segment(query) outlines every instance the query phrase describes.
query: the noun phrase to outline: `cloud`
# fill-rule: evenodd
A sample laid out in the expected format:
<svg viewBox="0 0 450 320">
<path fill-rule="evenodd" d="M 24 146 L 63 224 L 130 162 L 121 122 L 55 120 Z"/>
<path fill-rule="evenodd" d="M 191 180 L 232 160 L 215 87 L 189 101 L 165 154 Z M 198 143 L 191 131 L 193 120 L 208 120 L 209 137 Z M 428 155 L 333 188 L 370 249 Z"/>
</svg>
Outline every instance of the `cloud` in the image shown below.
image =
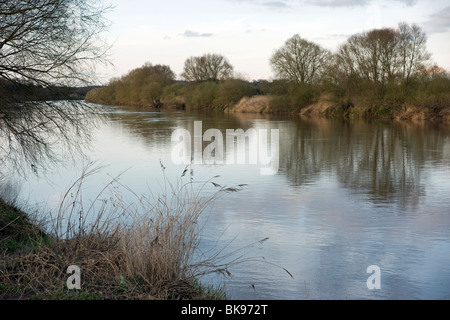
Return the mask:
<svg viewBox="0 0 450 320">
<path fill-rule="evenodd" d="M 259 5 L 271 8 L 287 8 L 288 6 L 285 2 L 279 1 L 274 1 L 272 2 L 264 2 L 258 3 Z"/>
<path fill-rule="evenodd" d="M 305 3 L 312 5 L 326 7 L 348 7 L 363 6 L 367 6 L 370 2 L 370 0 L 306 0 Z M 408 6 L 412 6 L 416 4 L 418 0 L 395 0 L 395 1 L 404 3 Z"/>
<path fill-rule="evenodd" d="M 360 6 L 364 6 L 368 4 L 369 0 L 309 0 L 304 2 L 313 5 L 325 7 L 347 7 Z"/>
<path fill-rule="evenodd" d="M 335 33 L 328 35 L 333 38 L 350 38 L 348 37 L 352 36 L 352 34 L 338 33 Z"/>
<path fill-rule="evenodd" d="M 189 30 L 185 30 L 185 32 L 183 34 L 184 37 L 210 37 L 214 35 L 211 33 L 201 33 L 194 31 Z"/>
<path fill-rule="evenodd" d="M 422 25 L 424 29 L 427 33 L 436 33 L 445 32 L 450 30 L 450 6 L 447 6 L 441 10 L 431 15 L 429 20 L 425 21 Z"/>
<path fill-rule="evenodd" d="M 311 5 L 311 6 L 340 8 L 351 7 L 366 7 L 372 4 L 376 0 L 281 0 L 277 1 L 261 0 L 227 0 L 233 2 L 244 3 L 262 7 L 265 7 L 269 9 L 287 9 L 295 7 L 299 5 Z M 409 7 L 413 6 L 417 4 L 418 0 L 393 0 L 394 2 L 401 3 Z"/>
<path fill-rule="evenodd" d="M 394 1 L 402 2 L 408 6 L 413 6 L 419 1 L 417 0 L 396 0 Z"/>
<path fill-rule="evenodd" d="M 277 1 L 272 1 L 252 0 L 231 0 L 233 1 L 243 3 L 247 3 L 271 9 L 283 9 L 288 8 L 291 6 L 286 2 L 289 2 L 289 0 Z"/>
</svg>

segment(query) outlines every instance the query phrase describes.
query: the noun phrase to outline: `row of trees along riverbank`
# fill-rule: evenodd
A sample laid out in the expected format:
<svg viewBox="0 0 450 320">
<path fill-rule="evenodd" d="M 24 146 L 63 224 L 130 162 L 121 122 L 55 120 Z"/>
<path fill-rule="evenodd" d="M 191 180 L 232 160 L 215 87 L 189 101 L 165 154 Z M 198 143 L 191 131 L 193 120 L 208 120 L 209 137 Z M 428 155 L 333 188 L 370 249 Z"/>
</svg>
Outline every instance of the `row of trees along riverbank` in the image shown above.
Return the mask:
<svg viewBox="0 0 450 320">
<path fill-rule="evenodd" d="M 199 57 L 190 57 L 185 62 L 183 73 L 178 81 L 170 66 L 146 64 L 119 78 L 111 79 L 108 85 L 90 91 L 86 97 L 86 101 L 103 104 L 148 106 L 150 107 L 232 111 L 243 112 L 282 113 L 355 117 L 418 118 L 450 118 L 450 73 L 431 62 L 431 56 L 426 47 L 426 35 L 419 26 L 400 23 L 397 28 L 376 29 L 354 35 L 332 52 L 297 35 L 290 38 L 272 56 L 269 62 L 277 78 L 272 81 L 261 80 L 250 82 L 233 75 L 233 67 L 223 55 L 209 53 Z"/>
</svg>

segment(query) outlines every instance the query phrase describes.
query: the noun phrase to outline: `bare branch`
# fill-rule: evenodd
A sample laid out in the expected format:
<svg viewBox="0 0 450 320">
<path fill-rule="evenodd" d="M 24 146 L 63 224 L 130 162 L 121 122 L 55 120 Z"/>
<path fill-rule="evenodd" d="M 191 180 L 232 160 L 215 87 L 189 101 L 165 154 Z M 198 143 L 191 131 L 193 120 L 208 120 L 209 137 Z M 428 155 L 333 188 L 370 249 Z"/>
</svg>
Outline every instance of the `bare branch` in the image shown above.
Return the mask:
<svg viewBox="0 0 450 320">
<path fill-rule="evenodd" d="M 286 41 L 284 45 L 274 53 L 270 60 L 271 65 L 275 73 L 278 77 L 298 83 L 311 83 L 317 80 L 321 73 L 327 61 L 331 54 L 328 50 L 324 49 L 318 45 L 301 38 L 299 35 L 295 35 Z"/>
<path fill-rule="evenodd" d="M 184 70 L 181 75 L 185 80 L 192 81 L 214 81 L 221 80 L 229 78 L 232 74 L 233 68 L 224 56 L 217 54 L 206 54 L 200 57 L 190 57 L 185 61 Z"/>
<path fill-rule="evenodd" d="M 93 110 L 79 100 L 66 103 L 57 103 L 41 101 L 44 96 L 60 96 L 60 88 L 91 85 L 96 82 L 95 69 L 99 63 L 108 64 L 107 52 L 109 48 L 100 36 L 106 30 L 108 23 L 103 16 L 109 8 L 98 0 L 22 0 L 20 1 L 0 1 L 0 163 L 5 170 L 7 162 L 17 169 L 31 165 L 35 168 L 44 160 L 54 159 L 56 154 L 53 148 L 62 144 L 71 149 L 74 135 L 87 136 L 89 127 L 82 128 L 89 117 Z"/>
</svg>

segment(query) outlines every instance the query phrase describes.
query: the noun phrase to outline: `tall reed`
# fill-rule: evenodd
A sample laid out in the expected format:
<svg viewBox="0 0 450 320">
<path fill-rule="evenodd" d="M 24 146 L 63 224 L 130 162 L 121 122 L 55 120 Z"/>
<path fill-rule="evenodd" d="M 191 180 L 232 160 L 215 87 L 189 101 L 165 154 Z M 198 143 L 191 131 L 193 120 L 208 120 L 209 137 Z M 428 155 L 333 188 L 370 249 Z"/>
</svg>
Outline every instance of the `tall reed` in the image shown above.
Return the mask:
<svg viewBox="0 0 450 320">
<path fill-rule="evenodd" d="M 214 273 L 230 276 L 230 267 L 237 264 L 261 259 L 246 256 L 245 251 L 253 246 L 265 242 L 267 238 L 232 252 L 227 252 L 226 247 L 216 248 L 206 254 L 199 249 L 203 228 L 207 227 L 208 217 L 215 200 L 223 195 L 241 190 L 245 185 L 230 187 L 222 186 L 214 181 L 218 176 L 206 181 L 195 181 L 193 171 L 187 166 L 176 180 L 171 181 L 165 174 L 165 167 L 161 164 L 163 181 L 159 193 L 150 191 L 145 195 L 140 195 L 120 182 L 120 175 L 109 180 L 95 196 L 85 199 L 86 181 L 101 170 L 91 165 L 85 167 L 79 178 L 66 191 L 55 214 L 48 217 L 45 230 L 49 239 L 44 245 L 21 254 L 5 255 L 0 263 L 0 280 L 9 291 L 19 292 L 20 297 L 68 298 L 76 294 L 66 289 L 67 267 L 76 264 L 81 270 L 82 276 L 81 291 L 91 297 L 102 299 L 201 299 L 224 298 L 224 288 L 206 289 L 198 282 L 203 276 Z"/>
<path fill-rule="evenodd" d="M 178 291 L 192 290 L 192 285 L 200 277 L 209 273 L 230 274 L 228 269 L 235 261 L 215 263 L 214 259 L 220 257 L 218 253 L 208 257 L 197 254 L 203 228 L 207 220 L 208 211 L 218 197 L 227 193 L 240 191 L 244 185 L 233 187 L 223 187 L 213 181 L 217 176 L 207 181 L 194 181 L 192 170 L 187 166 L 175 181 L 170 181 L 165 174 L 165 167 L 161 164 L 163 181 L 160 192 L 156 193 L 149 189 L 148 194 L 140 195 L 127 186 L 120 183 L 120 176 L 111 179 L 92 200 L 84 200 L 83 187 L 87 179 L 98 173 L 99 168 L 86 168 L 78 179 L 65 192 L 55 217 L 50 218 L 50 233 L 57 243 L 63 244 L 72 243 L 72 257 L 82 257 L 81 248 L 98 250 L 108 254 L 108 270 L 96 270 L 103 274 L 107 273 L 128 289 L 151 292 L 153 296 L 158 296 L 157 292 L 165 292 L 164 297 L 171 297 Z"/>
</svg>

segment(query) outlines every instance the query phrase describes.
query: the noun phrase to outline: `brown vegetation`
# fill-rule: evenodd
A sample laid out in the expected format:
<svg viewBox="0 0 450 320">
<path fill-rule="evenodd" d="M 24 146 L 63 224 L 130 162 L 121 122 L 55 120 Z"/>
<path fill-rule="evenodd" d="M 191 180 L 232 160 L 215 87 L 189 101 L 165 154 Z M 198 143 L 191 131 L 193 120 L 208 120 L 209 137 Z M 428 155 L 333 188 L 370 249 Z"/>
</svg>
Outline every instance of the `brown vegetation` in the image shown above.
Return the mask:
<svg viewBox="0 0 450 320">
<path fill-rule="evenodd" d="M 182 173 L 182 178 L 173 185 L 166 180 L 163 192 L 159 195 L 139 196 L 127 189 L 135 199 L 129 203 L 122 198 L 117 179 L 113 179 L 98 195 L 87 208 L 83 206 L 82 195 L 83 181 L 97 170 L 88 169 L 67 191 L 55 216 L 39 225 L 28 219 L 26 214 L 0 200 L 0 298 L 8 299 L 225 299 L 222 288 L 205 287 L 197 280 L 203 275 L 210 273 L 230 274 L 228 269 L 232 264 L 243 262 L 232 255 L 222 254 L 222 247 L 208 257 L 198 255 L 197 249 L 201 230 L 200 216 L 211 202 L 220 194 L 237 191 L 242 187 L 221 187 L 208 181 L 196 188 L 187 169 Z M 81 269 L 81 290 L 68 290 L 66 283 L 69 276 L 66 269 L 73 264 Z M 213 185 L 211 196 L 200 196 L 200 190 Z"/>
<path fill-rule="evenodd" d="M 243 97 L 236 105 L 231 108 L 226 109 L 227 112 L 238 113 L 262 113 L 260 114 L 269 113 L 274 113 L 270 106 L 270 97 L 268 96 L 256 95 L 258 96 L 247 97 Z"/>
</svg>

